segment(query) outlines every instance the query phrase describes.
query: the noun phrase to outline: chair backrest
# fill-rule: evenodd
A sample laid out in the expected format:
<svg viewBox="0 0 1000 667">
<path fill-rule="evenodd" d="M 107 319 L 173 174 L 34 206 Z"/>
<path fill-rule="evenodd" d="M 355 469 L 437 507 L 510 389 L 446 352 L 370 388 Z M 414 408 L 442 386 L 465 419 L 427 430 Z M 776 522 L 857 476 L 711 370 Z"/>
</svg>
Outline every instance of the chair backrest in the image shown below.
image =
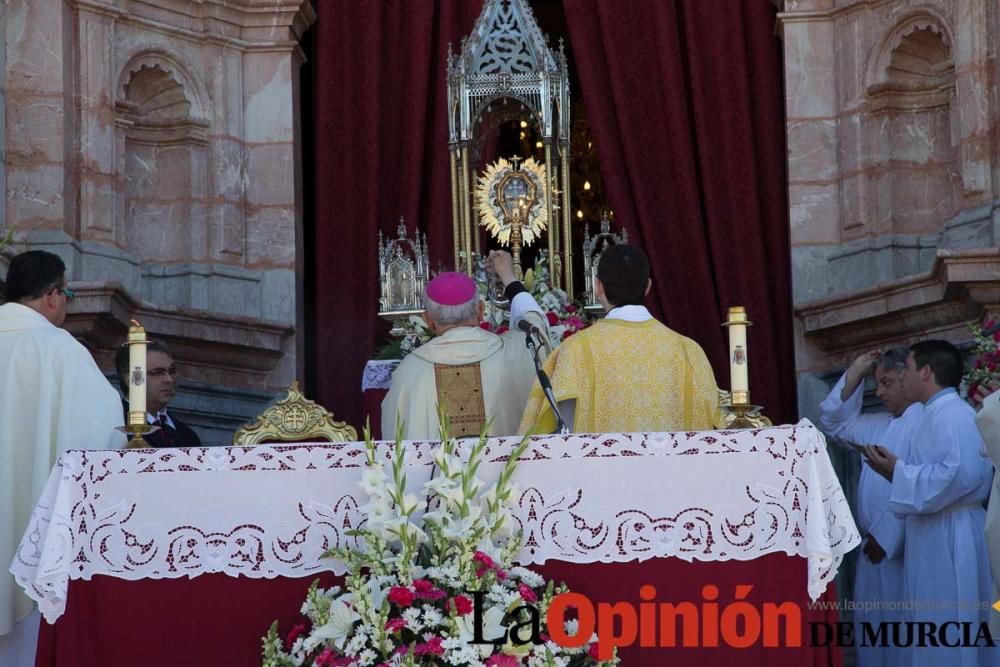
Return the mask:
<svg viewBox="0 0 1000 667">
<path fill-rule="evenodd" d="M 301 392 L 297 380 L 289 388 L 285 397 L 265 410 L 255 421 L 238 429 L 234 435 L 234 445 L 239 446 L 249 446 L 270 442 L 306 442 L 310 441 L 351 442 L 358 440 L 356 429 L 344 422 L 334 420 L 333 415 L 313 401 L 306 398 Z"/>
</svg>

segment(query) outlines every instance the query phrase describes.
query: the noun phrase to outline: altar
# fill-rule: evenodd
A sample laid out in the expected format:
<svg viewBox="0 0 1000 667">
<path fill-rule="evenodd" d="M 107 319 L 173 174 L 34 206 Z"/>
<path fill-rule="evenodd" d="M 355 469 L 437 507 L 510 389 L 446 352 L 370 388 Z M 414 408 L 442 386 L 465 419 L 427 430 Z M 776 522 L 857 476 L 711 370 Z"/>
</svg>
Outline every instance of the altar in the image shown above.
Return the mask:
<svg viewBox="0 0 1000 667">
<path fill-rule="evenodd" d="M 321 556 L 333 546 L 350 546 L 349 530 L 363 522 L 364 492 L 358 487 L 365 461 L 363 443 L 307 444 L 245 447 L 68 452 L 54 469 L 18 550 L 11 572 L 44 614 L 36 665 L 68 666 L 260 664 L 260 639 L 276 618 L 286 629 L 299 620 L 299 609 L 310 580 L 332 583 L 345 571 L 341 563 Z M 719 609 L 738 599 L 754 606 L 791 602 L 799 613 L 798 644 L 742 648 L 706 641 L 680 648 L 621 648 L 622 665 L 662 665 L 665 659 L 679 664 L 820 665 L 840 664 L 835 649 L 809 646 L 810 624 L 837 620 L 825 604 L 837 598 L 831 583 L 844 554 L 859 543 L 859 535 L 827 454 L 824 436 L 806 420 L 795 425 L 753 430 L 548 436 L 533 438 L 513 478 L 519 490 L 513 510 L 524 540 L 517 560 L 597 601 L 639 603 L 639 587 L 652 584 L 661 602 L 705 604 L 707 587 L 717 589 Z M 433 475 L 432 442 L 407 442 L 407 485 L 417 490 Z M 488 441 L 481 476 L 496 476 L 518 438 L 496 438 Z"/>
</svg>

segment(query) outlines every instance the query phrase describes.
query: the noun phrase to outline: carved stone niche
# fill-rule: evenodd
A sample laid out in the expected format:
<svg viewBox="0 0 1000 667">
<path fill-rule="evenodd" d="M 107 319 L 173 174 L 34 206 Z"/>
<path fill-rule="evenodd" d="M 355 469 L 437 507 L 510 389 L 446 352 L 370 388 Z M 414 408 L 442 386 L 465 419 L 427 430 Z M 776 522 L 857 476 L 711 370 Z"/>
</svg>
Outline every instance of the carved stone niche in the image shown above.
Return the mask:
<svg viewBox="0 0 1000 667">
<path fill-rule="evenodd" d="M 795 308 L 807 343 L 814 345 L 830 359 L 845 363 L 857 352 L 930 338 L 942 338 L 961 346 L 972 340 L 968 325 L 996 316 L 1000 309 L 1000 248 L 939 250 L 932 269 L 924 274 L 890 282 L 834 298 L 810 302 Z"/>
</svg>

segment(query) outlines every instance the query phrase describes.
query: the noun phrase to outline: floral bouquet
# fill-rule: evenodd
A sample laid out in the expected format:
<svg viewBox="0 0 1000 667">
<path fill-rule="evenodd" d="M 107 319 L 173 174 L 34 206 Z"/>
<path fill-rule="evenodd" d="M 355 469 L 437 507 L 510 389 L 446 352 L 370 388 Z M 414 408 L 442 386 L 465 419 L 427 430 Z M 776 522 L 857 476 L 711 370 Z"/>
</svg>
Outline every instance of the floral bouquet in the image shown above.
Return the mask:
<svg viewBox="0 0 1000 667">
<path fill-rule="evenodd" d="M 986 396 L 1000 388 L 1000 331 L 988 335 L 987 332 L 995 328 L 998 323 L 994 320 L 990 320 L 981 325 L 969 325 L 976 344 L 975 351 L 979 355 L 973 367 L 963 378 L 962 384 L 967 401 L 978 410 Z"/>
<path fill-rule="evenodd" d="M 406 492 L 405 453 L 398 433 L 391 467 L 380 463 L 376 447 L 366 432 L 367 467 L 360 485 L 370 500 L 361 509 L 368 518 L 353 534 L 361 547 L 330 552 L 348 566 L 344 586 L 321 590 L 314 583 L 301 610 L 309 622 L 294 626 L 283 638 L 275 622 L 263 641 L 263 667 L 405 667 L 423 665 L 482 667 L 571 667 L 618 664 L 614 654 L 602 663 L 597 658 L 596 634 L 585 639 L 574 637 L 575 649 L 557 644 L 535 624 L 533 630 L 524 610 L 534 608 L 543 620 L 555 595 L 563 591 L 530 570 L 512 565 L 512 558 L 520 550 L 520 536 L 514 529 L 515 520 L 510 511 L 511 497 L 516 495 L 511 480 L 518 459 L 527 448 L 527 439 L 510 454 L 495 484 L 489 487 L 476 475 L 487 442 L 483 435 L 464 461 L 454 441 L 446 438 L 433 453 L 437 473 L 423 488 L 424 499 Z M 565 620 L 565 635 L 576 634 L 576 620 Z"/>
</svg>

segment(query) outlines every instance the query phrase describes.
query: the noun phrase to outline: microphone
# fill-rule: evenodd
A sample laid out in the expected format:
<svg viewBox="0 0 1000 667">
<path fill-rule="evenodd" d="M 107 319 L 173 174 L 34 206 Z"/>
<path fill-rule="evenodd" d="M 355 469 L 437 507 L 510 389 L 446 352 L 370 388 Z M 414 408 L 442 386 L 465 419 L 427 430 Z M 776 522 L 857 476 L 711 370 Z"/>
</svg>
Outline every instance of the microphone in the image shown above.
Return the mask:
<svg viewBox="0 0 1000 667">
<path fill-rule="evenodd" d="M 520 319 L 517 323 L 517 329 L 529 336 L 533 334 L 536 335 L 541 336 L 541 332 L 537 326 L 532 324 L 526 319 Z"/>
</svg>

